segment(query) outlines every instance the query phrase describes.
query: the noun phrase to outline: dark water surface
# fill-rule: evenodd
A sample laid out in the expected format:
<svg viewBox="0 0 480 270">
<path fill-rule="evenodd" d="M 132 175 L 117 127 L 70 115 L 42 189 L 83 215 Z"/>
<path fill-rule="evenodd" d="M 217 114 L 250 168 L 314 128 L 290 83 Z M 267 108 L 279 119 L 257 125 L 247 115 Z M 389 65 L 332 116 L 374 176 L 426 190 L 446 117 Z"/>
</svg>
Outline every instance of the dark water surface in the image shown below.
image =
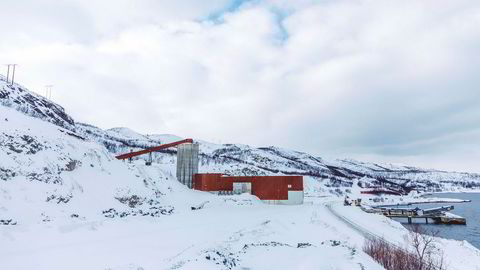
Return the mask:
<svg viewBox="0 0 480 270">
<path fill-rule="evenodd" d="M 431 197 L 451 198 L 467 200 L 471 200 L 471 202 L 465 203 L 439 203 L 417 204 L 411 206 L 426 209 L 440 206 L 453 205 L 454 209 L 451 213 L 461 216 L 467 219 L 467 225 L 448 225 L 426 224 L 418 222 L 427 229 L 432 230 L 438 230 L 440 237 L 459 240 L 466 240 L 474 246 L 480 249 L 480 193 L 442 193 L 431 195 Z M 407 223 L 406 219 L 399 219 L 400 222 Z"/>
</svg>

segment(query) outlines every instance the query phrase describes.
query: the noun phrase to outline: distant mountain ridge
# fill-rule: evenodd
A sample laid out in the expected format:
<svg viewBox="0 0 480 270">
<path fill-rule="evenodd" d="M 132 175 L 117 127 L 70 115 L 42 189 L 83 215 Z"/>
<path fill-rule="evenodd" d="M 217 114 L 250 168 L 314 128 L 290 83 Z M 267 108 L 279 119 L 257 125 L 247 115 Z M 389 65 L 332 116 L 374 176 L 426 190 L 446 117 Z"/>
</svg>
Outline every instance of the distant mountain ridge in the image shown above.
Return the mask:
<svg viewBox="0 0 480 270">
<path fill-rule="evenodd" d="M 393 188 L 421 189 L 427 191 L 434 191 L 457 190 L 475 188 L 480 188 L 480 174 L 471 173 L 451 172 L 398 165 L 369 163 L 349 159 L 327 160 L 301 152 L 279 148 L 274 146 L 254 148 L 247 145 L 231 144 L 217 144 L 196 140 L 200 145 L 200 172 L 216 172 L 234 175 L 269 175 L 273 174 L 302 175 L 315 179 L 327 187 L 351 187 L 355 179 L 363 187 L 383 186 Z M 106 146 L 112 154 L 118 154 L 154 146 L 173 141 L 171 135 L 154 135 L 142 135 L 126 128 L 117 128 L 104 131 L 89 125 L 83 136 L 96 141 Z M 155 154 L 154 159 L 158 162 L 169 164 L 173 169 L 175 160 L 176 149 L 170 149 Z M 174 137 L 174 140 L 183 139 L 179 137 Z M 129 133 L 131 137 L 124 136 Z"/>
<path fill-rule="evenodd" d="M 480 188 L 480 174 L 455 172 L 449 172 L 388 164 L 380 164 L 364 162 L 349 159 L 333 160 L 327 160 L 306 153 L 279 148 L 274 146 L 255 148 L 247 145 L 233 144 L 216 144 L 194 139 L 200 143 L 200 172 L 218 172 L 233 175 L 259 175 L 282 174 L 295 174 L 307 176 L 325 188 L 351 187 L 354 182 L 363 187 L 382 186 L 393 188 L 415 188 L 430 191 L 458 190 L 476 188 Z M 54 124 L 71 131 L 71 136 L 76 136 L 84 140 L 97 142 L 105 147 L 112 155 L 149 147 L 178 140 L 183 138 L 169 134 L 159 135 L 147 135 L 141 134 L 127 128 L 115 128 L 104 130 L 88 124 L 77 123 L 66 113 L 62 107 L 45 98 L 31 92 L 16 83 L 12 86 L 6 84 L 5 80 L 0 80 L 0 104 L 13 108 L 26 114 Z M 177 151 L 173 148 L 154 154 L 155 162 L 161 162 L 167 172 L 174 176 L 175 156 Z"/>
</svg>

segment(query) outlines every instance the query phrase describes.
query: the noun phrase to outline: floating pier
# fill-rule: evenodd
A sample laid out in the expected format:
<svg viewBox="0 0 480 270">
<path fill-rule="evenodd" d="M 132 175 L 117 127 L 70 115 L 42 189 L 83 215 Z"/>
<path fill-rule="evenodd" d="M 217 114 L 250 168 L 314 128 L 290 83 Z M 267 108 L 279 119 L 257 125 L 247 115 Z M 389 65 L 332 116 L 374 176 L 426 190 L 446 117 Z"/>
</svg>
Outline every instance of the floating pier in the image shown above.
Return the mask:
<svg viewBox="0 0 480 270">
<path fill-rule="evenodd" d="M 414 219 L 424 219 L 425 223 L 444 224 L 466 225 L 466 219 L 460 216 L 449 213 L 447 212 L 454 209 L 454 205 L 449 205 L 451 206 L 446 206 L 428 209 L 412 208 L 388 208 L 384 207 L 380 208 L 373 208 L 369 210 L 369 212 L 380 213 L 390 218 L 406 218 L 410 225 Z"/>
</svg>

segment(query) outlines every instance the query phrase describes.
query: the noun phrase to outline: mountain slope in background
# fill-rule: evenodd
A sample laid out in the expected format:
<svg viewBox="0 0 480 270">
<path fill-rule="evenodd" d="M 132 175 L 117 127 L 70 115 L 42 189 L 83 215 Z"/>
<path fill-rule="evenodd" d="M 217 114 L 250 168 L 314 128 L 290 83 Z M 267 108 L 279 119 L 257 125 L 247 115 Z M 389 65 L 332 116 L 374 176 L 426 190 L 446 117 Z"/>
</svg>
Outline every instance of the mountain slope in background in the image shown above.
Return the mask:
<svg viewBox="0 0 480 270">
<path fill-rule="evenodd" d="M 137 215 L 148 215 L 169 214 L 173 208 L 166 197 L 175 190 L 186 189 L 175 181 L 176 148 L 172 148 L 154 154 L 154 167 L 141 166 L 143 156 L 132 164 L 115 160 L 114 155 L 182 139 L 174 135 L 143 135 L 126 128 L 116 128 L 105 130 L 86 124 L 77 123 L 64 112 L 63 108 L 42 97 L 35 94 L 16 84 L 11 86 L 0 80 L 0 103 L 7 106 L 0 106 L 0 198 L 1 202 L 0 215 L 3 223 L 12 223 L 18 220 L 48 220 L 52 215 L 61 218 L 94 216 Z M 260 175 L 291 174 L 307 176 L 305 183 L 306 191 L 322 191 L 337 193 L 348 191 L 354 183 L 364 187 L 381 185 L 393 188 L 399 187 L 418 188 L 426 190 L 459 190 L 480 187 L 480 174 L 447 172 L 386 164 L 365 163 L 353 160 L 339 160 L 329 161 L 304 153 L 271 146 L 258 148 L 236 144 L 217 144 L 196 140 L 200 145 L 200 172 L 218 172 L 233 175 Z"/>
<path fill-rule="evenodd" d="M 451 172 L 413 167 L 388 164 L 367 163 L 349 159 L 327 160 L 301 152 L 284 149 L 272 146 L 268 147 L 253 148 L 247 145 L 233 144 L 215 144 L 199 140 L 194 140 L 200 143 L 200 172 L 217 172 L 232 175 L 271 175 L 275 174 L 300 175 L 308 176 L 328 188 L 345 187 L 351 187 L 355 180 L 363 187 L 369 187 L 381 185 L 395 189 L 401 188 L 414 189 L 420 189 L 424 191 L 436 191 L 459 190 L 474 188 L 480 188 L 480 174 L 471 173 Z M 170 135 L 143 135 L 126 128 L 115 128 L 104 131 L 93 126 L 83 124 L 79 124 L 77 130 L 79 134 L 106 146 L 109 151 L 114 154 L 124 153 L 132 150 L 138 150 L 177 140 L 184 139 Z M 172 174 L 174 170 L 176 149 L 169 149 L 154 154 L 154 159 L 157 163 L 170 164 Z"/>
</svg>

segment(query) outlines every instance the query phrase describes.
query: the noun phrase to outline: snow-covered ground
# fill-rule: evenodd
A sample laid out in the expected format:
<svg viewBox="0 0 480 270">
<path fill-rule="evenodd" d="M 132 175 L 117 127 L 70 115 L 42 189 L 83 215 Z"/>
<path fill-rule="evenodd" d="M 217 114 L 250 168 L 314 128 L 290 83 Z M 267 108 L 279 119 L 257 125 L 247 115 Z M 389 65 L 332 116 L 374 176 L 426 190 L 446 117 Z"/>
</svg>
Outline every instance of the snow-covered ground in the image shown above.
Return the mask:
<svg viewBox="0 0 480 270">
<path fill-rule="evenodd" d="M 363 235 L 350 227 L 328 210 L 327 205 L 332 204 L 334 210 L 365 229 L 399 245 L 406 246 L 404 237 L 408 232 L 399 223 L 378 215 L 364 213 L 357 207 L 345 207 L 332 197 L 309 197 L 304 205 L 292 206 L 277 206 L 267 205 L 248 195 L 222 197 L 188 190 L 181 190 L 172 195 L 171 202 L 179 207 L 176 213 L 168 216 L 154 217 L 102 218 L 95 220 L 80 220 L 76 219 L 38 224 L 27 224 L 0 227 L 0 258 L 2 269 L 383 269 L 361 251 L 364 240 Z M 445 251 L 448 269 L 480 269 L 480 251 L 464 241 L 440 240 L 439 246 Z M 203 205 L 202 209 L 190 210 L 193 205 Z M 179 183 L 171 183 L 173 187 Z"/>
<path fill-rule="evenodd" d="M 160 218 L 137 217 L 125 219 L 120 219 L 89 221 L 71 221 L 67 223 L 57 223 L 15 226 L 2 228 L 0 254 L 3 269 L 382 269 L 361 251 L 362 238 L 343 230 L 341 222 L 333 218 L 320 204 L 308 204 L 300 206 L 274 206 L 266 205 L 248 196 L 234 196 L 218 202 L 219 198 L 209 194 L 206 199 L 217 203 L 207 203 L 203 209 L 191 210 Z M 183 194 L 195 196 L 194 192 L 187 192 Z"/>
<path fill-rule="evenodd" d="M 118 161 L 99 144 L 84 139 L 65 129 L 23 114 L 11 108 L 0 107 L 2 117 L 1 146 L 0 218 L 6 225 L 0 226 L 0 269 L 203 269 L 261 268 L 277 264 L 280 269 L 330 267 L 341 269 L 351 269 L 363 265 L 371 269 L 380 269 L 369 257 L 347 241 L 347 237 L 335 234 L 335 225 L 324 223 L 320 217 L 323 210 L 314 204 L 292 207 L 265 205 L 251 195 L 220 197 L 207 193 L 189 190 L 178 182 L 164 165 L 145 166 L 141 160 L 131 164 Z M 332 262 L 329 257 L 341 258 Z"/>
<path fill-rule="evenodd" d="M 362 251 L 365 232 L 384 236 L 390 241 L 401 244 L 407 231 L 398 223 L 377 215 L 364 213 L 358 207 L 341 207 L 342 195 L 361 196 L 361 184 L 392 183 L 399 185 L 421 185 L 434 189 L 475 187 L 479 182 L 480 176 L 476 174 L 453 173 L 390 165 L 383 165 L 346 160 L 328 161 L 300 152 L 273 147 L 257 148 L 235 144 L 213 144 L 199 140 L 201 151 L 201 172 L 219 172 L 238 175 L 294 173 L 304 175 L 305 204 L 293 206 L 266 205 L 252 195 L 216 196 L 208 193 L 190 190 L 175 180 L 175 149 L 155 154 L 155 162 L 149 167 L 140 159 L 131 163 L 119 161 L 114 158 L 115 153 L 166 143 L 180 139 L 174 135 L 143 135 L 126 128 L 102 130 L 90 125 L 75 123 L 60 107 L 18 85 L 8 86 L 0 81 L 0 110 L 0 269 L 265 269 L 383 269 Z M 442 249 L 449 252 L 447 260 L 452 269 L 480 269 L 480 252 L 465 242 L 441 240 Z M 346 219 L 359 225 L 362 229 L 353 229 Z M 404 199 L 405 201 L 418 199 L 412 196 Z"/>
</svg>

